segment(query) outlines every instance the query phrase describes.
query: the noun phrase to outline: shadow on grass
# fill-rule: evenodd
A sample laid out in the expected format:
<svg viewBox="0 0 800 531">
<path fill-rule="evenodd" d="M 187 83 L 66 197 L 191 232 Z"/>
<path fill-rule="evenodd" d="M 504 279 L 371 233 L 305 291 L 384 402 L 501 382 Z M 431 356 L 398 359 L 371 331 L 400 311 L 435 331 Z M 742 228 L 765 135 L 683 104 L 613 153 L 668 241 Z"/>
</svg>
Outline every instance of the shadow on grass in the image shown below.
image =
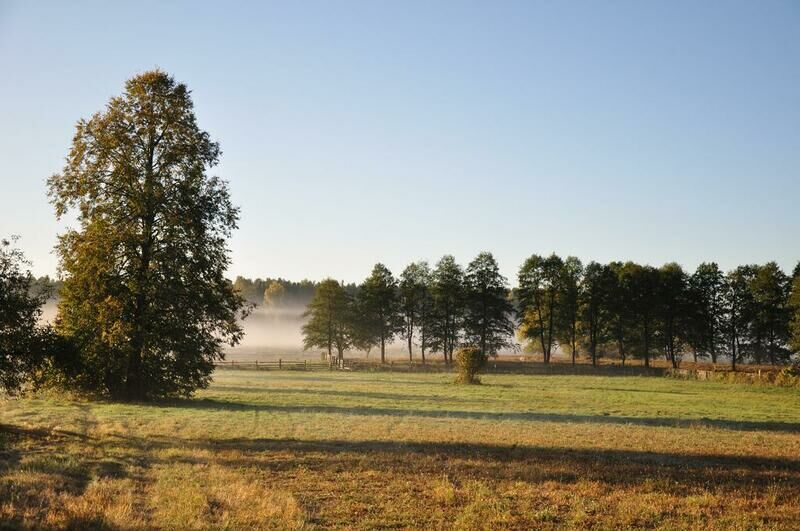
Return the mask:
<svg viewBox="0 0 800 531">
<path fill-rule="evenodd" d="M 589 423 L 682 428 L 716 428 L 739 431 L 765 431 L 795 433 L 800 433 L 800 422 L 757 421 L 739 421 L 703 418 L 695 419 L 684 419 L 672 417 L 623 417 L 608 415 L 586 415 L 565 413 L 513 412 L 498 412 L 455 410 L 433 410 L 375 407 L 350 407 L 331 405 L 289 405 L 255 404 L 209 399 L 188 399 L 160 402 L 153 407 L 172 407 L 205 410 L 236 411 L 251 411 L 281 413 L 314 413 L 357 416 L 386 416 L 483 420 L 506 420 L 566 423 Z"/>
<path fill-rule="evenodd" d="M 779 483 L 788 495 L 794 493 L 800 496 L 800 460 L 769 457 L 605 449 L 574 449 L 562 447 L 528 446 L 471 443 L 277 439 L 263 438 L 200 439 L 163 436 L 145 437 L 104 433 L 101 438 L 68 431 L 52 431 L 0 426 L 0 433 L 11 433 L 13 439 L 24 441 L 27 447 L 40 445 L 55 453 L 64 452 L 64 443 L 77 443 L 85 449 L 124 451 L 139 465 L 146 461 L 148 466 L 187 464 L 204 466 L 211 463 L 233 470 L 252 469 L 267 470 L 277 478 L 284 474 L 290 479 L 299 470 L 312 470 L 316 474 L 363 473 L 439 477 L 445 474 L 463 481 L 471 479 L 521 481 L 529 483 L 595 481 L 618 487 L 636 487 L 645 485 L 659 492 L 685 495 L 690 491 L 725 492 L 731 489 L 752 491 L 761 496 L 767 486 Z M 18 461 L 0 466 L 0 485 L 8 472 L 19 466 Z M 97 477 L 97 471 L 88 459 L 83 463 L 89 476 Z M 167 449 L 169 457 L 160 457 Z"/>
<path fill-rule="evenodd" d="M 597 387 L 577 387 L 577 389 L 584 390 L 599 391 L 603 392 L 607 391 L 622 392 L 630 392 L 652 394 L 686 395 L 694 396 L 699 393 L 694 392 L 667 390 L 640 389 L 634 388 Z"/>
<path fill-rule="evenodd" d="M 314 395 L 347 398 L 366 398 L 382 400 L 403 401 L 429 401 L 439 399 L 444 399 L 450 402 L 477 403 L 492 403 L 497 401 L 478 397 L 466 398 L 448 395 L 429 395 L 401 393 L 392 393 L 365 391 L 343 391 L 332 389 L 321 389 L 317 388 L 307 389 L 275 387 L 256 387 L 221 385 L 215 385 L 212 389 L 216 392 L 229 392 L 268 395 L 275 395 L 298 394 L 306 396 Z"/>
</svg>

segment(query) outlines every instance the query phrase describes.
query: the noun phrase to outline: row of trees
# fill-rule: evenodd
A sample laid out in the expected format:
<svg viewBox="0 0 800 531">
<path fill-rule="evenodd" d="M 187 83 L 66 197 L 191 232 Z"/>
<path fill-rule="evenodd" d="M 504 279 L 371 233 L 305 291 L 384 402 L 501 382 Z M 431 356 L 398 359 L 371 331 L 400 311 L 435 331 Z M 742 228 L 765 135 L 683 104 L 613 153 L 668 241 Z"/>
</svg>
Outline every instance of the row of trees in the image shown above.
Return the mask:
<svg viewBox="0 0 800 531">
<path fill-rule="evenodd" d="M 319 283 L 312 280 L 292 281 L 281 278 L 257 278 L 253 279 L 237 276 L 233 283 L 234 289 L 247 301 L 252 304 L 261 305 L 268 308 L 275 307 L 304 307 L 310 302 Z M 356 286 L 350 283 L 346 288 L 354 292 Z"/>
<path fill-rule="evenodd" d="M 383 264 L 376 264 L 369 277 L 353 292 L 337 281 L 328 278 L 320 284 L 306 311 L 308 321 L 303 328 L 305 348 L 323 348 L 330 357 L 335 351 L 339 358 L 350 348 L 368 351 L 374 347 L 380 347 L 381 360 L 385 362 L 386 346 L 397 337 L 405 338 L 409 357 L 413 358 L 413 345 L 418 345 L 423 362 L 428 352 L 442 352 L 446 361 L 452 362 L 454 349 L 465 343 L 479 345 L 483 353 L 494 354 L 504 348 L 514 348 L 513 308 L 506 279 L 501 275 L 496 261 L 490 253 L 482 253 L 464 269 L 449 255 L 442 258 L 432 270 L 425 261 L 413 263 L 406 267 L 397 280 Z"/>
<path fill-rule="evenodd" d="M 349 348 L 368 351 L 379 346 L 383 362 L 387 344 L 400 337 L 405 341 L 410 360 L 417 345 L 423 363 L 429 353 L 440 352 L 446 362 L 452 362 L 454 349 L 466 345 L 477 347 L 483 355 L 496 355 L 501 349 L 516 349 L 515 334 L 528 350 L 540 353 L 547 364 L 557 349 L 570 353 L 573 362 L 583 353 L 596 365 L 599 357 L 614 355 L 624 363 L 631 358 L 641 359 L 647 367 L 655 356 L 663 357 L 677 367 L 685 355 L 716 362 L 725 355 L 735 369 L 737 362 L 784 364 L 800 349 L 800 264 L 789 277 L 775 263 L 741 266 L 725 274 L 715 263 L 703 263 L 691 274 L 674 262 L 658 268 L 631 262 L 583 263 L 575 257 L 531 255 L 519 269 L 517 289 L 510 290 L 491 253 L 482 253 L 463 270 L 450 255 L 443 257 L 432 270 L 425 261 L 409 264 L 397 279 L 383 264 L 377 264 L 368 278 L 355 289 L 330 279 L 321 282 L 307 308 L 308 323 L 303 327 L 305 348 L 320 348 L 341 358 Z"/>
</svg>

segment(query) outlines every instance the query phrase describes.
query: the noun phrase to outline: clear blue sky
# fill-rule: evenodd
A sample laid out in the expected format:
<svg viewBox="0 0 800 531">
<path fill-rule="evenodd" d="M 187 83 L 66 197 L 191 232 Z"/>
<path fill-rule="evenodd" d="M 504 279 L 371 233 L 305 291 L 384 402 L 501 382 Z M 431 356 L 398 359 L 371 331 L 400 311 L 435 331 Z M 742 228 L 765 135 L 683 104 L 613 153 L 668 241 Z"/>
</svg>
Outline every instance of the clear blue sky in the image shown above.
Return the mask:
<svg viewBox="0 0 800 531">
<path fill-rule="evenodd" d="M 60 229 L 45 195 L 45 178 L 61 169 L 77 120 L 101 109 L 131 75 L 159 65 L 192 88 L 199 122 L 223 147 L 222 163 L 214 172 L 229 179 L 234 200 L 241 206 L 241 226 L 232 241 L 234 275 L 361 280 L 377 260 L 398 272 L 410 260 L 453 254 L 464 264 L 481 250 L 492 250 L 509 278 L 528 254 L 557 252 L 602 261 L 631 259 L 657 265 L 673 259 L 692 269 L 701 261 L 716 260 L 724 267 L 775 260 L 787 270 L 800 258 L 800 3 L 794 1 L 532 2 L 285 2 L 272 4 L 175 2 L 0 2 L 0 235 L 18 234 L 37 274 L 55 273 L 57 262 L 51 250 Z"/>
</svg>

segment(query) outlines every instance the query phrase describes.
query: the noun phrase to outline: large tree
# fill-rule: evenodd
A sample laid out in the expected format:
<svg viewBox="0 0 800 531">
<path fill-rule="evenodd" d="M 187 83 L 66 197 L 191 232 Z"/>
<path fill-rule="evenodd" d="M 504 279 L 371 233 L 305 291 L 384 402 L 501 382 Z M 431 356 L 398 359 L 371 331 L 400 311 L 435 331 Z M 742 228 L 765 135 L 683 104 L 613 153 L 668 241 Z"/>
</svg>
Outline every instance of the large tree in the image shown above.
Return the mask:
<svg viewBox="0 0 800 531">
<path fill-rule="evenodd" d="M 580 292 L 583 274 L 583 264 L 577 257 L 569 256 L 564 261 L 561 273 L 560 284 L 560 294 L 558 299 L 557 318 L 557 338 L 560 345 L 569 345 L 573 366 L 576 362 L 578 335 L 578 328 L 580 305 Z"/>
<path fill-rule="evenodd" d="M 732 369 L 736 370 L 737 361 L 744 360 L 749 350 L 749 339 L 751 335 L 752 323 L 755 313 L 755 306 L 749 286 L 754 276 L 758 266 L 748 265 L 743 265 L 730 272 L 726 275 L 725 297 L 726 327 Z"/>
<path fill-rule="evenodd" d="M 682 346 L 686 338 L 685 333 L 689 316 L 688 305 L 688 277 L 680 265 L 676 263 L 669 263 L 662 266 L 659 270 L 659 285 L 657 303 L 661 337 L 665 356 L 673 368 L 677 368 L 681 360 L 682 352 Z"/>
<path fill-rule="evenodd" d="M 0 390 L 15 392 L 20 388 L 41 360 L 41 348 L 42 331 L 37 325 L 41 312 L 41 307 L 47 296 L 47 292 L 36 288 L 36 282 L 28 269 L 28 263 L 19 249 L 14 246 L 10 240 L 2 239 L 0 243 Z"/>
<path fill-rule="evenodd" d="M 328 360 L 332 360 L 334 348 L 338 359 L 343 359 L 344 351 L 352 346 L 355 338 L 353 322 L 354 318 L 353 301 L 351 296 L 340 283 L 332 279 L 327 279 L 319 283 L 311 300 L 307 306 L 304 316 L 308 319 L 302 328 L 304 349 L 319 348 L 325 350 Z"/>
<path fill-rule="evenodd" d="M 720 350 L 720 346 L 723 342 L 725 278 L 717 263 L 701 263 L 689 279 L 689 309 L 691 313 L 691 318 L 687 324 L 688 337 L 697 361 L 697 356 L 710 356 L 712 363 L 716 363 Z"/>
<path fill-rule="evenodd" d="M 390 271 L 385 265 L 379 263 L 374 266 L 370 275 L 360 286 L 358 297 L 359 301 L 359 319 L 365 327 L 366 336 L 374 339 L 374 343 L 380 347 L 381 362 L 385 364 L 385 350 L 386 344 L 392 341 L 396 333 L 402 332 L 402 326 L 398 294 L 398 283 Z"/>
<path fill-rule="evenodd" d="M 420 344 L 423 362 L 425 361 L 425 330 L 423 326 L 430 310 L 430 297 L 429 288 L 431 272 L 427 262 L 419 261 L 408 265 L 401 274 L 399 285 L 400 306 L 403 318 L 403 330 L 402 334 L 407 343 L 409 361 L 413 360 L 413 339 L 416 331 L 420 330 Z"/>
<path fill-rule="evenodd" d="M 519 309 L 521 317 L 521 332 L 524 337 L 533 341 L 538 341 L 542 351 L 544 363 L 549 363 L 553 347 L 556 343 L 558 298 L 561 292 L 561 283 L 563 271 L 563 261 L 557 255 L 553 254 L 547 258 L 537 255 L 533 255 L 526 260 L 520 269 L 518 276 L 518 293 Z"/>
<path fill-rule="evenodd" d="M 635 311 L 632 303 L 634 299 L 635 277 L 638 266 L 632 262 L 612 262 L 609 266 L 612 274 L 609 278 L 608 309 L 610 334 L 616 344 L 619 357 L 624 366 L 633 347 L 637 344 L 639 328 L 637 320 L 638 316 Z"/>
<path fill-rule="evenodd" d="M 638 347 L 636 354 L 643 359 L 646 367 L 650 366 L 651 355 L 655 339 L 657 296 L 659 280 L 658 270 L 652 266 L 633 264 L 628 271 L 631 293 L 631 307 L 638 325 L 638 331 L 637 335 Z"/>
<path fill-rule="evenodd" d="M 590 262 L 585 268 L 581 292 L 580 317 L 579 325 L 584 335 L 584 340 L 593 365 L 597 364 L 601 345 L 608 339 L 610 319 L 609 302 L 611 290 L 615 283 L 614 274 L 610 267 L 596 262 Z"/>
<path fill-rule="evenodd" d="M 775 262 L 771 262 L 758 267 L 749 285 L 755 311 L 753 316 L 752 329 L 755 340 L 754 353 L 759 363 L 765 359 L 774 365 L 780 362 L 788 361 L 790 352 L 787 348 L 791 317 L 791 311 L 789 300 L 791 286 L 790 279 L 779 267 Z"/>
<path fill-rule="evenodd" d="M 790 307 L 792 311 L 792 318 L 790 326 L 790 334 L 789 347 L 796 353 L 800 353 L 800 263 L 795 269 L 795 271 L 790 298 Z"/>
<path fill-rule="evenodd" d="M 466 296 L 466 309 L 464 321 L 464 331 L 467 341 L 477 347 L 484 357 L 493 356 L 502 348 L 512 348 L 516 345 L 513 340 L 514 326 L 512 318 L 513 308 L 509 300 L 509 291 L 506 278 L 500 274 L 498 264 L 490 252 L 482 252 L 467 267 L 465 276 Z"/>
<path fill-rule="evenodd" d="M 78 123 L 65 168 L 48 180 L 49 194 L 59 218 L 71 212 L 77 217 L 78 227 L 59 236 L 58 252 L 65 277 L 56 327 L 77 342 L 85 369 L 80 380 L 85 387 L 117 397 L 145 399 L 171 395 L 186 395 L 209 383 L 215 360 L 224 358 L 223 345 L 235 345 L 244 334 L 238 320 L 246 313 L 244 302 L 224 276 L 230 262 L 227 240 L 237 224 L 238 209 L 232 205 L 226 182 L 206 173 L 219 162 L 220 148 L 196 123 L 190 91 L 164 72 L 156 70 L 137 75 L 126 83 L 123 95 L 112 98 L 104 110 Z"/>
<path fill-rule="evenodd" d="M 433 324 L 430 328 L 431 349 L 442 351 L 446 363 L 451 363 L 453 359 L 453 353 L 458 343 L 463 324 L 465 297 L 464 272 L 451 255 L 445 255 L 437 264 L 432 273 L 431 286 L 431 293 L 433 304 Z"/>
</svg>

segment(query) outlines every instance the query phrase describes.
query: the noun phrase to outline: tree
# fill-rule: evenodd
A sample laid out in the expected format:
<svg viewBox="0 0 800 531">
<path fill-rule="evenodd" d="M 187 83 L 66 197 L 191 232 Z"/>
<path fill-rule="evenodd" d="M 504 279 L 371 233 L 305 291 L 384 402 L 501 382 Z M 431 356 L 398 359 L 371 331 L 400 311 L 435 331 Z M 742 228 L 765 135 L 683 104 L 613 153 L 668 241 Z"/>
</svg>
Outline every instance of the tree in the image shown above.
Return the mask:
<svg viewBox="0 0 800 531">
<path fill-rule="evenodd" d="M 529 340 L 538 340 L 542 350 L 544 363 L 550 363 L 552 349 L 556 342 L 556 333 L 558 298 L 560 293 L 563 262 L 557 255 L 553 254 L 549 257 L 544 258 L 538 255 L 533 255 L 527 259 L 520 269 L 518 277 L 518 296 L 521 318 L 521 334 Z"/>
<path fill-rule="evenodd" d="M 617 346 L 618 353 L 623 366 L 625 365 L 631 345 L 635 343 L 638 330 L 636 314 L 633 310 L 632 302 L 634 298 L 635 274 L 637 266 L 631 262 L 624 263 L 614 262 L 608 265 L 610 270 L 608 298 L 607 302 L 610 333 Z"/>
<path fill-rule="evenodd" d="M 266 307 L 280 307 L 284 305 L 286 301 L 286 289 L 282 283 L 273 279 L 266 285 L 263 296 L 263 305 Z"/>
<path fill-rule="evenodd" d="M 593 365 L 596 365 L 599 353 L 599 347 L 606 341 L 609 331 L 609 311 L 608 307 L 610 288 L 614 284 L 613 273 L 608 266 L 591 261 L 585 268 L 580 300 L 581 304 L 580 320 L 579 324 L 584 334 L 585 340 Z"/>
<path fill-rule="evenodd" d="M 359 309 L 361 313 L 360 317 L 365 327 L 365 338 L 374 338 L 374 342 L 380 346 L 381 363 L 385 363 L 385 347 L 387 342 L 391 342 L 395 334 L 402 330 L 401 317 L 399 313 L 398 285 L 397 281 L 387 267 L 382 264 L 378 263 L 374 267 L 369 277 L 364 281 L 359 290 Z"/>
<path fill-rule="evenodd" d="M 412 344 L 415 330 L 421 329 L 426 313 L 430 308 L 428 287 L 430 282 L 430 269 L 426 261 L 409 264 L 402 273 L 399 284 L 400 306 L 404 323 L 402 335 L 407 341 L 409 360 L 413 360 Z M 421 342 L 422 358 L 424 363 L 425 337 L 422 333 Z"/>
<path fill-rule="evenodd" d="M 332 279 L 326 279 L 319 284 L 304 314 L 308 320 L 302 327 L 304 349 L 319 348 L 326 350 L 328 360 L 332 360 L 335 347 L 338 359 L 343 359 L 344 351 L 350 348 L 353 343 L 353 317 L 352 298 L 340 283 Z"/>
<path fill-rule="evenodd" d="M 792 309 L 793 315 L 791 323 L 789 344 L 791 349 L 796 353 L 800 352 L 800 263 L 796 269 L 799 273 L 794 276 L 790 299 L 790 306 Z"/>
<path fill-rule="evenodd" d="M 445 255 L 437 264 L 432 274 L 431 293 L 433 304 L 433 313 L 430 337 L 432 350 L 442 350 L 446 363 L 451 363 L 453 359 L 453 353 L 459 341 L 459 335 L 463 324 L 465 297 L 464 274 L 462 269 L 451 255 Z"/>
<path fill-rule="evenodd" d="M 556 334 L 559 344 L 565 344 L 570 346 L 572 364 L 575 365 L 576 361 L 578 334 L 579 304 L 580 291 L 583 273 L 583 265 L 578 258 L 570 256 L 565 259 L 563 265 L 560 277 L 560 293 L 558 300 L 556 327 Z"/>
<path fill-rule="evenodd" d="M 791 309 L 789 304 L 790 288 L 790 279 L 778 266 L 775 262 L 770 262 L 762 266 L 758 267 L 750 281 L 749 286 L 755 311 L 753 317 L 752 325 L 753 335 L 755 339 L 755 354 L 759 363 L 764 357 L 764 353 L 772 365 L 788 361 L 790 352 L 786 347 L 788 342 L 791 317 Z"/>
<path fill-rule="evenodd" d="M 47 291 L 35 290 L 36 281 L 27 268 L 29 264 L 25 259 L 23 253 L 12 245 L 12 240 L 1 239 L 0 244 L 0 388 L 10 393 L 17 392 L 42 359 L 41 344 L 41 329 L 37 326 L 41 313 L 41 307 L 48 295 Z"/>
<path fill-rule="evenodd" d="M 755 274 L 756 266 L 740 266 L 726 275 L 725 304 L 727 331 L 732 368 L 735 372 L 737 360 L 745 358 L 744 349 L 750 333 L 751 325 L 755 311 L 751 292 L 749 288 L 750 283 Z"/>
<path fill-rule="evenodd" d="M 56 328 L 77 343 L 85 369 L 79 384 L 117 398 L 148 399 L 164 396 L 186 395 L 209 384 L 215 361 L 224 358 L 223 344 L 236 345 L 244 334 L 238 320 L 247 314 L 247 306 L 224 275 L 230 263 L 226 241 L 237 225 L 238 209 L 232 205 L 226 182 L 206 174 L 219 161 L 220 147 L 197 125 L 189 89 L 158 69 L 138 75 L 127 82 L 123 96 L 112 98 L 104 111 L 79 122 L 64 170 L 48 179 L 49 194 L 59 218 L 70 212 L 76 213 L 79 228 L 60 235 L 57 250 L 65 277 Z"/>
<path fill-rule="evenodd" d="M 431 288 L 433 280 L 433 276 L 427 262 L 421 262 L 422 266 L 420 277 L 424 285 L 424 289 L 420 288 L 420 294 L 417 319 L 417 324 L 421 357 L 423 364 L 426 362 L 426 349 L 429 349 L 435 334 L 437 320 Z"/>
<path fill-rule="evenodd" d="M 633 264 L 628 269 L 627 273 L 630 284 L 631 306 L 632 312 L 636 317 L 639 329 L 637 336 L 639 347 L 636 354 L 644 359 L 645 367 L 649 367 L 651 354 L 654 342 L 654 337 L 656 325 L 656 303 L 659 279 L 659 272 L 653 266 Z"/>
<path fill-rule="evenodd" d="M 666 358 L 670 361 L 673 368 L 677 368 L 681 360 L 682 343 L 685 338 L 685 333 L 688 313 L 688 277 L 680 265 L 676 263 L 667 263 L 659 269 L 658 307 L 661 329 L 661 337 Z"/>
<path fill-rule="evenodd" d="M 691 315 L 691 319 L 687 324 L 687 330 L 690 345 L 692 346 L 696 362 L 698 354 L 702 356 L 709 355 L 713 363 L 717 362 L 720 344 L 723 340 L 724 298 L 725 280 L 724 275 L 716 263 L 701 263 L 689 280 L 689 303 Z"/>
<path fill-rule="evenodd" d="M 495 356 L 500 349 L 513 347 L 514 324 L 511 318 L 514 309 L 509 300 L 509 291 L 506 278 L 500 274 L 498 265 L 491 253 L 482 252 L 467 267 L 465 278 L 466 294 L 466 308 L 464 322 L 464 331 L 467 342 L 477 346 L 484 357 Z"/>
</svg>

